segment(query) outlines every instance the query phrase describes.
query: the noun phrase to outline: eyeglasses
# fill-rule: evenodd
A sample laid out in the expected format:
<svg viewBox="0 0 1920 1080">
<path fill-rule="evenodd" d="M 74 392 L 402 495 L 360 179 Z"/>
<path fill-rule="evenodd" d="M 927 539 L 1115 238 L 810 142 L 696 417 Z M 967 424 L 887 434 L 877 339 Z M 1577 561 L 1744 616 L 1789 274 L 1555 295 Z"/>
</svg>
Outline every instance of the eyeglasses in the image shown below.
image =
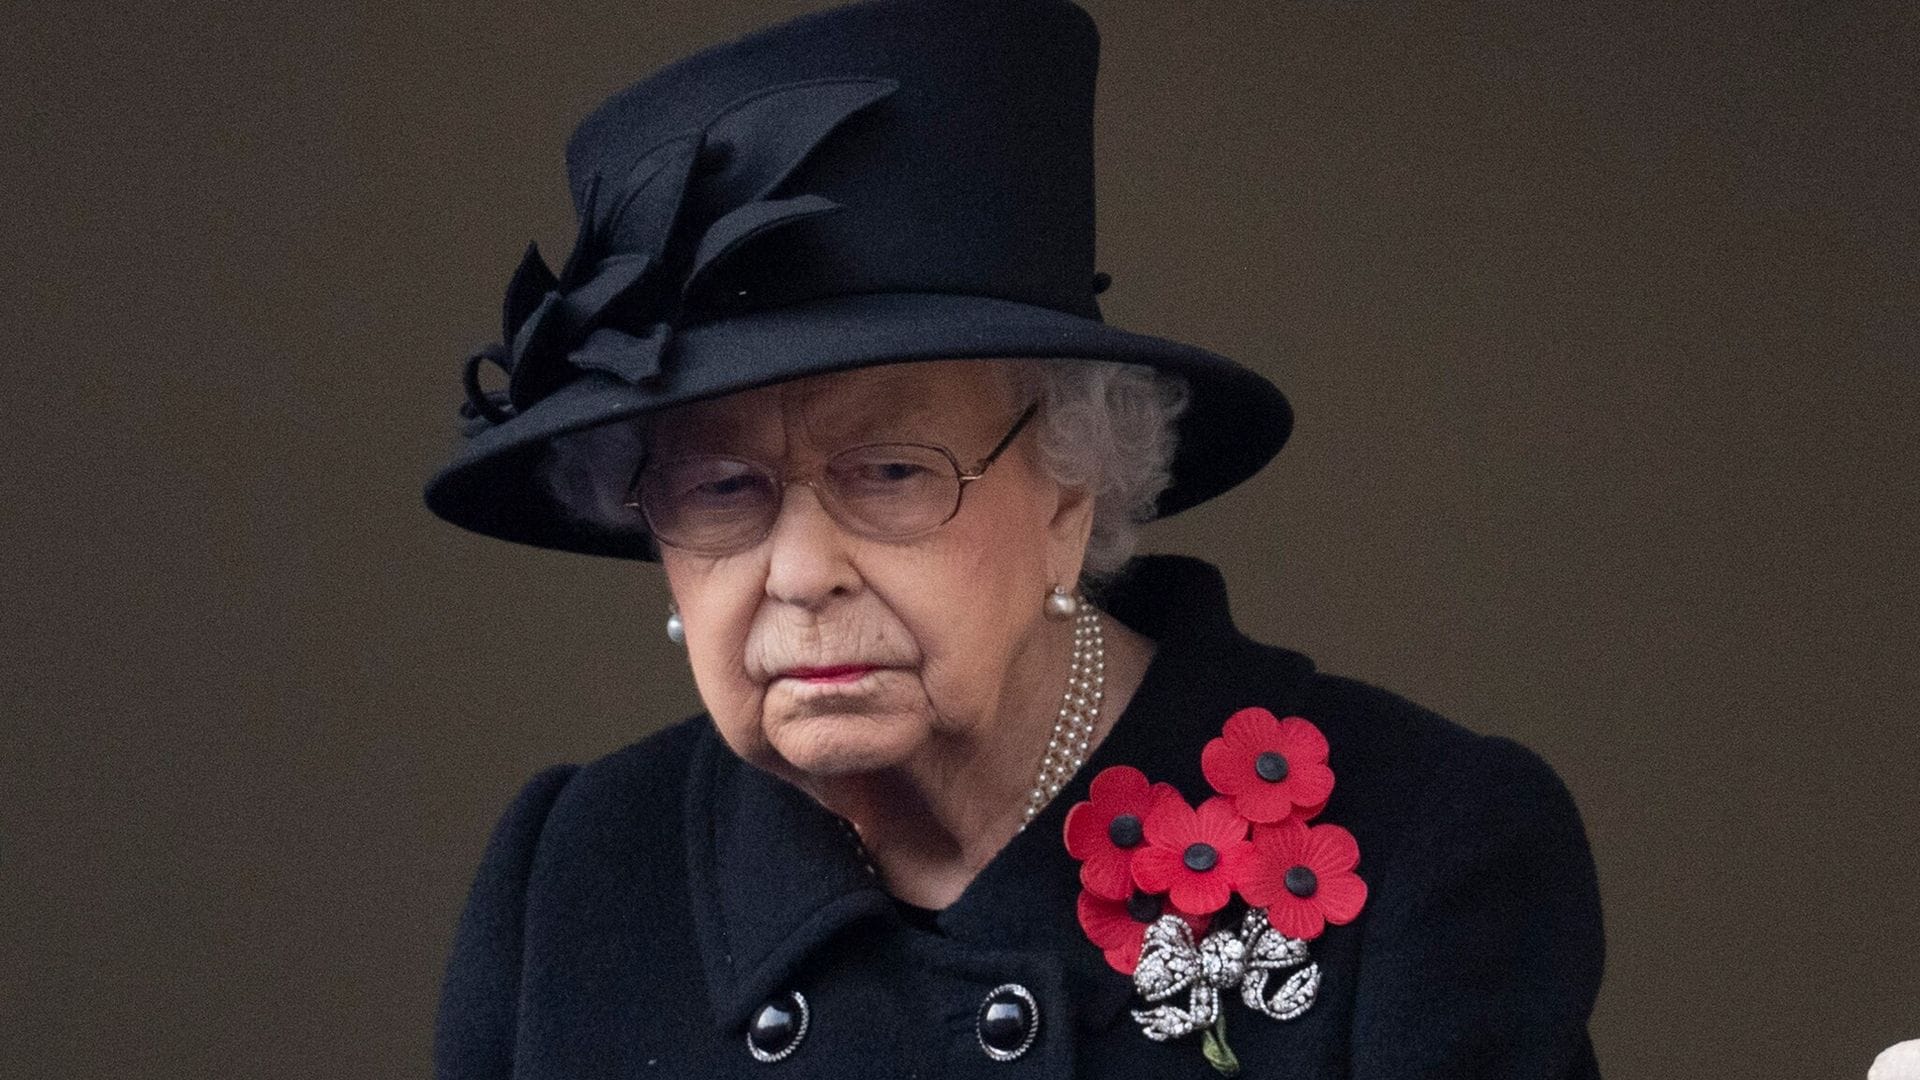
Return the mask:
<svg viewBox="0 0 1920 1080">
<path fill-rule="evenodd" d="M 943 446 L 911 443 L 868 443 L 839 451 L 827 459 L 817 476 L 784 476 L 766 463 L 726 455 L 692 454 L 656 461 L 642 460 L 629 484 L 625 506 L 640 511 L 654 537 L 663 544 L 702 555 L 725 555 L 755 546 L 773 530 L 789 482 L 811 486 L 825 510 L 837 524 L 858 536 L 881 540 L 904 540 L 922 535 L 946 523 L 958 513 L 966 484 L 981 478 L 1035 415 L 1039 402 L 1027 406 L 996 446 L 969 471 L 963 471 L 952 453 Z"/>
</svg>

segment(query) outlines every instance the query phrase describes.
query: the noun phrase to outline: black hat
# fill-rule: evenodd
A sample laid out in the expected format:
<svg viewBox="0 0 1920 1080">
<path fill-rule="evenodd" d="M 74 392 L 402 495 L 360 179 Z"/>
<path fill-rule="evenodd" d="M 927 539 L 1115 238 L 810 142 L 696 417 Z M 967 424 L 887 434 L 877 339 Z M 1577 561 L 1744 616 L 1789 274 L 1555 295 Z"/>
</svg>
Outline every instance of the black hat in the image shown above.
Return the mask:
<svg viewBox="0 0 1920 1080">
<path fill-rule="evenodd" d="M 1106 326 L 1094 297 L 1106 283 L 1094 268 L 1093 102 L 1099 38 L 1090 16 L 1068 0 L 871 0 L 794 19 L 686 57 L 608 98 L 575 128 L 566 159 L 580 231 L 557 276 L 531 245 L 505 291 L 502 341 L 466 361 L 463 446 L 425 486 L 425 503 L 435 515 L 479 533 L 536 546 L 629 558 L 652 557 L 642 528 L 622 532 L 569 518 L 536 475 L 551 437 L 686 402 L 812 374 L 886 362 L 981 357 L 1085 358 L 1140 363 L 1184 375 L 1191 389 L 1169 485 L 1157 504 L 1157 517 L 1197 504 L 1251 476 L 1279 450 L 1292 426 L 1288 401 L 1265 377 L 1194 346 Z M 479 366 L 491 362 L 509 374 L 505 391 L 482 389 Z"/>
</svg>

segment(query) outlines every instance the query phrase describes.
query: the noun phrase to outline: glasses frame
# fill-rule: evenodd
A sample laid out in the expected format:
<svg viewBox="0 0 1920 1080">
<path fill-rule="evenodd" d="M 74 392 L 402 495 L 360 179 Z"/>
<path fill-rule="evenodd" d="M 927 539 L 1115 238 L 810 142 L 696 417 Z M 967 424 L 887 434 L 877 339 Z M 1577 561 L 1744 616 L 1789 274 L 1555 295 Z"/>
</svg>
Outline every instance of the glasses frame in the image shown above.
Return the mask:
<svg viewBox="0 0 1920 1080">
<path fill-rule="evenodd" d="M 640 492 L 641 482 L 652 460 L 643 455 L 626 485 L 623 506 L 639 512 L 655 542 L 682 550 L 709 556 L 732 554 L 755 547 L 768 536 L 777 522 L 787 486 L 800 483 L 812 488 L 822 507 L 839 526 L 858 536 L 885 541 L 903 541 L 921 537 L 943 526 L 957 516 L 963 504 L 968 484 L 982 478 L 991 466 L 1011 445 L 1036 414 L 1040 404 L 1038 399 L 1026 406 L 1003 437 L 971 470 L 963 470 L 950 449 L 936 444 L 891 441 L 859 444 L 836 451 L 828 460 L 855 451 L 885 446 L 907 446 L 937 452 L 947 460 L 959 483 L 952 509 L 940 521 L 908 533 L 875 533 L 844 521 L 835 510 L 835 500 L 822 495 L 815 476 L 795 474 L 782 475 L 763 462 L 726 455 L 688 455 L 664 460 L 675 461 L 693 457 L 718 457 L 762 467 L 777 480 L 781 495 L 765 528 L 749 540 L 716 548 L 694 548 L 672 543 L 660 535 L 645 507 Z"/>
</svg>

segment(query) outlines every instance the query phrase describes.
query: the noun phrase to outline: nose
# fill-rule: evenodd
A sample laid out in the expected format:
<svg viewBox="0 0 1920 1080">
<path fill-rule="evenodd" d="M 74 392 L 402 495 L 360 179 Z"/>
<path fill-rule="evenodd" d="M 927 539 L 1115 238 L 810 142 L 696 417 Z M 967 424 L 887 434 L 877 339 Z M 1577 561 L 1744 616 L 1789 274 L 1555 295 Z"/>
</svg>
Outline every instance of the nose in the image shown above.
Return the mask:
<svg viewBox="0 0 1920 1080">
<path fill-rule="evenodd" d="M 764 593 L 772 599 L 816 612 L 837 598 L 849 595 L 857 588 L 859 579 L 848 556 L 849 537 L 827 512 L 811 484 L 795 482 L 788 485 L 775 522 L 764 542 L 768 545 L 768 565 Z"/>
</svg>

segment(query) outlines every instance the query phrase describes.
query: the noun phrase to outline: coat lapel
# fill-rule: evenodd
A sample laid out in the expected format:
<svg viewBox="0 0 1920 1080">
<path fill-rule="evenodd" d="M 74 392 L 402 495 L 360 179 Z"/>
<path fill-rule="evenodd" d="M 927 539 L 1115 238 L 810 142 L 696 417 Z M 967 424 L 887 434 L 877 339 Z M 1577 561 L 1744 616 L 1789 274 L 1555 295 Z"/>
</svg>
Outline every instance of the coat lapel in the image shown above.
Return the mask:
<svg viewBox="0 0 1920 1080">
<path fill-rule="evenodd" d="M 891 915 L 891 900 L 866 870 L 840 819 L 795 787 L 741 761 L 710 726 L 694 759 L 688 790 L 689 883 L 695 921 L 717 1023 L 727 1031 L 744 1027 L 754 1010 L 786 984 L 807 956 L 853 924 Z"/>
</svg>

